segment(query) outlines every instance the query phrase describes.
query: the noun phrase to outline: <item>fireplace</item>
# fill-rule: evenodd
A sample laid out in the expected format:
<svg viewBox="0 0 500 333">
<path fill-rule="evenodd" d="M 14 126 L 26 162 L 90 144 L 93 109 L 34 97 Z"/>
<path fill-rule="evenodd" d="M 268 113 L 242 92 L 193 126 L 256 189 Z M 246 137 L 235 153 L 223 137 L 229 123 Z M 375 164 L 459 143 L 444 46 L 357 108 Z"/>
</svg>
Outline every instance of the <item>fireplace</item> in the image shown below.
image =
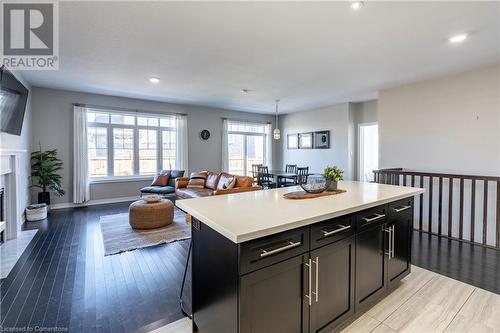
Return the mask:
<svg viewBox="0 0 500 333">
<path fill-rule="evenodd" d="M 3 237 L 5 241 L 17 238 L 18 234 L 21 230 L 23 219 L 24 210 L 26 203 L 27 191 L 28 185 L 26 177 L 21 177 L 21 160 L 27 161 L 27 152 L 20 150 L 8 150 L 0 149 L 0 188 L 3 188 L 2 213 L 3 223 L 0 223 L 0 230 L 3 229 Z"/>
</svg>

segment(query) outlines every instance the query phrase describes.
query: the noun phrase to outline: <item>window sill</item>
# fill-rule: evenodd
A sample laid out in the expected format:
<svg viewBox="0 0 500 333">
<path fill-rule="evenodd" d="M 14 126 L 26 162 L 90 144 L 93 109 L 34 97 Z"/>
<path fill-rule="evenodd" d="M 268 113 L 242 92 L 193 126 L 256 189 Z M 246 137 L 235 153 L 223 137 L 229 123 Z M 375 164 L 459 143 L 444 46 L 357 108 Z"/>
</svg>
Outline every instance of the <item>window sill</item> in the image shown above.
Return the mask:
<svg viewBox="0 0 500 333">
<path fill-rule="evenodd" d="M 146 181 L 146 180 L 151 181 L 152 181 L 154 177 L 155 176 L 131 176 L 129 177 L 115 177 L 105 178 L 107 177 L 99 178 L 91 178 L 89 182 L 91 184 L 115 183 L 129 182 Z"/>
</svg>

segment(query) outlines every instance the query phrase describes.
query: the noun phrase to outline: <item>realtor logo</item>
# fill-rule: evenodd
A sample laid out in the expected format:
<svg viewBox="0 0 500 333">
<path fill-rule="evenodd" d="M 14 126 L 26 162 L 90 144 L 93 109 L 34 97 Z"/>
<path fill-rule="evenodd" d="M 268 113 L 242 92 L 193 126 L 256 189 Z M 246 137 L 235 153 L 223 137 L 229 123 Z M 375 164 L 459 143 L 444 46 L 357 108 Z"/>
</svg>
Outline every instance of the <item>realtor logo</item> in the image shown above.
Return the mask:
<svg viewBox="0 0 500 333">
<path fill-rule="evenodd" d="M 2 1 L 1 12 L 2 22 L 2 64 L 14 69 L 25 70 L 39 70 L 44 69 L 51 70 L 58 69 L 58 2 L 17 2 Z"/>
</svg>

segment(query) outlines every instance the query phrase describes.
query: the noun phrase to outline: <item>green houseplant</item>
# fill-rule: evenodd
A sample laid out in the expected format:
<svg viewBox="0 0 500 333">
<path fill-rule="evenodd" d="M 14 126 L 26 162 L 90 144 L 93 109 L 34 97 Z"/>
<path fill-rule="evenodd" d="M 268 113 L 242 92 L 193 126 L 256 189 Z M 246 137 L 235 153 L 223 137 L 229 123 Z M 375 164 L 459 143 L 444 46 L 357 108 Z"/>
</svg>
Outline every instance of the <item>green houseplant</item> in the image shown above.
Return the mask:
<svg viewBox="0 0 500 333">
<path fill-rule="evenodd" d="M 327 166 L 324 170 L 324 175 L 327 180 L 328 184 L 327 192 L 328 191 L 336 191 L 337 189 L 338 181 L 344 180 L 343 179 L 343 175 L 344 171 L 336 166 L 330 167 L 332 166 Z"/>
<path fill-rule="evenodd" d="M 31 153 L 31 179 L 32 183 L 31 187 L 36 187 L 42 190 L 38 194 L 38 203 L 45 203 L 50 206 L 50 191 L 54 192 L 55 195 L 60 196 L 64 195 L 65 193 L 61 183 L 62 179 L 58 172 L 63 169 L 63 162 L 57 158 L 57 149 L 42 151 L 41 146 L 40 146 L 39 150 Z"/>
</svg>

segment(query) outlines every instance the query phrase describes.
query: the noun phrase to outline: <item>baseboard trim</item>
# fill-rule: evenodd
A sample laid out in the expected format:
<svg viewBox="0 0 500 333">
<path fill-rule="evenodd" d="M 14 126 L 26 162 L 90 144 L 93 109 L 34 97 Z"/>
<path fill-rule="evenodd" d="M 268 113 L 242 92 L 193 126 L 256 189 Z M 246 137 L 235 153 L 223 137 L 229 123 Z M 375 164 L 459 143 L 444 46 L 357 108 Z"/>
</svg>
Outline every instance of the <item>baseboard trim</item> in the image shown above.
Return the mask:
<svg viewBox="0 0 500 333">
<path fill-rule="evenodd" d="M 88 202 L 81 204 L 69 203 L 65 203 L 51 204 L 49 209 L 54 210 L 68 208 L 86 207 L 89 206 L 105 204 L 116 203 L 131 201 L 137 200 L 140 197 L 136 196 L 127 196 L 129 197 L 125 197 L 109 198 L 105 199 L 89 200 Z"/>
</svg>

